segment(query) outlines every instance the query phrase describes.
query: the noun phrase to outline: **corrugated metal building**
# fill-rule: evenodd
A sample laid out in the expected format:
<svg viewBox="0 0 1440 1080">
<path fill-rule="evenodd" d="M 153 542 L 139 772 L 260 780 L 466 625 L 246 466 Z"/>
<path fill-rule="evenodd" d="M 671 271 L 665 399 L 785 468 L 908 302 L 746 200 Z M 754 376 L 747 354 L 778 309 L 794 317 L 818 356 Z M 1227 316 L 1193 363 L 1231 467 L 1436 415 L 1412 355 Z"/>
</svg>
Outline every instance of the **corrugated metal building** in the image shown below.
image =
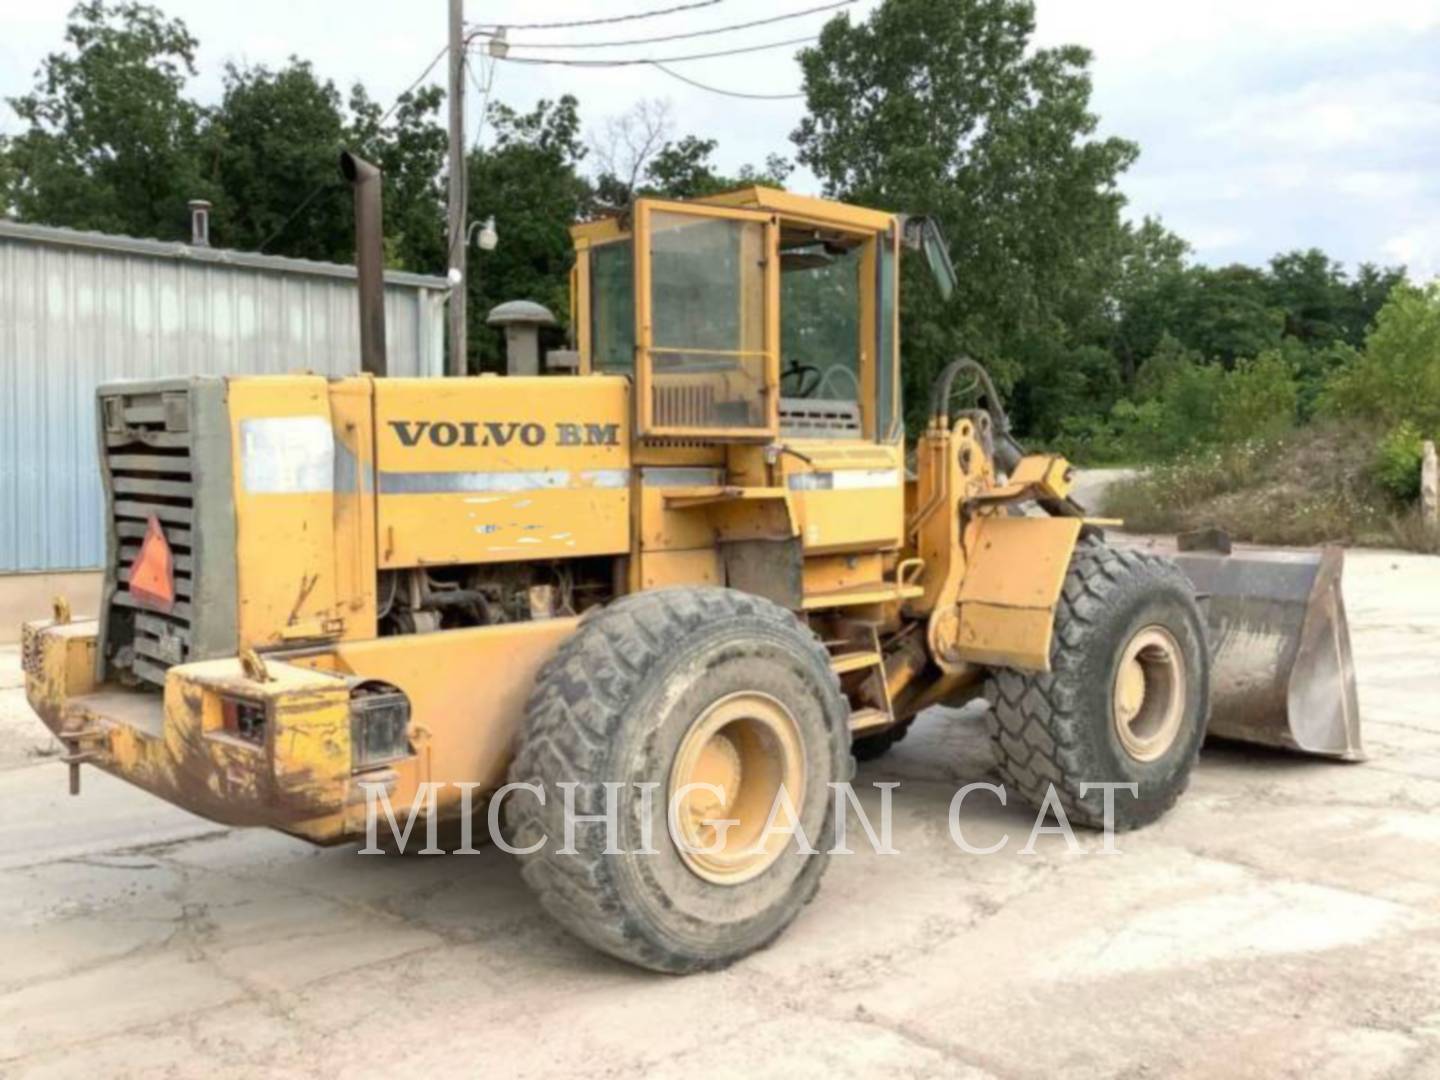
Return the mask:
<svg viewBox="0 0 1440 1080">
<path fill-rule="evenodd" d="M 280 373 L 304 370 L 345 375 L 359 370 L 357 291 L 354 267 L 0 221 L 0 573 L 88 569 L 103 562 L 104 535 L 94 416 L 95 388 L 102 381 L 187 373 Z M 390 374 L 442 375 L 446 281 L 440 278 L 387 272 L 386 311 Z"/>
</svg>

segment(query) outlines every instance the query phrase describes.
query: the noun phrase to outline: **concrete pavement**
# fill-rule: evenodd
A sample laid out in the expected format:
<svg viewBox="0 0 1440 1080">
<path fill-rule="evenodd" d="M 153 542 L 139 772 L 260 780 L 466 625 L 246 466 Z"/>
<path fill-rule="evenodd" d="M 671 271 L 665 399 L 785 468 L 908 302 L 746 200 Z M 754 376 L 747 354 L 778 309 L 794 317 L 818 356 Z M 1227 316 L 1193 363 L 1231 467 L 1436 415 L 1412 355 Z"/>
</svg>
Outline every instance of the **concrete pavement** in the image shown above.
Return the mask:
<svg viewBox="0 0 1440 1080">
<path fill-rule="evenodd" d="M 1349 557 L 1347 588 L 1370 761 L 1352 767 L 1233 747 L 1207 748 L 1187 798 L 1159 825 L 1118 839 L 1122 855 L 1070 854 L 1061 836 L 1042 836 L 1034 856 L 1020 855 L 1034 814 L 975 796 L 964 807 L 965 837 L 978 846 L 1012 834 L 1004 853 L 982 858 L 960 852 L 947 833 L 947 808 L 958 786 L 988 776 L 990 757 L 976 712 L 931 712 L 887 758 L 862 767 L 856 784 L 895 780 L 895 856 L 835 857 L 817 899 L 778 944 L 722 973 L 676 980 L 632 970 L 575 943 L 535 907 L 511 860 L 491 848 L 472 858 L 357 857 L 353 848 L 320 851 L 272 833 L 218 829 L 89 770 L 82 799 L 65 796 L 63 768 L 22 746 L 15 689 L 0 691 L 0 912 L 0 1076 L 406 1075 L 787 1076 L 1135 1077 L 1436 1077 L 1440 1067 L 1440 558 L 1358 551 Z"/>
</svg>

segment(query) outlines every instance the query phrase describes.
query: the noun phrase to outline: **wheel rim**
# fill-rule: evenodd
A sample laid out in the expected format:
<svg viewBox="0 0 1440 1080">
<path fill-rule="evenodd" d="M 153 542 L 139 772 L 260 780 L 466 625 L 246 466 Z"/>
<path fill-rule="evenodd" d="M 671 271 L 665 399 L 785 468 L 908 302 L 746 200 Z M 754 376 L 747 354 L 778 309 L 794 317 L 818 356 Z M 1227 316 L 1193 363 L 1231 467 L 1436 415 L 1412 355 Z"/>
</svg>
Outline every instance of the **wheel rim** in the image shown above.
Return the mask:
<svg viewBox="0 0 1440 1080">
<path fill-rule="evenodd" d="M 799 727 L 792 714 L 778 700 L 756 691 L 728 695 L 710 706 L 690 728 L 679 746 L 671 772 L 667 803 L 678 851 L 686 865 L 701 878 L 719 884 L 737 884 L 760 874 L 778 858 L 790 837 L 782 833 L 770 836 L 763 845 L 757 844 L 764 832 L 782 783 L 797 814 L 805 799 L 805 760 Z M 776 819 L 778 829 L 791 824 L 781 812 Z M 695 785 L 713 785 L 720 793 Z M 712 823 L 736 820 L 732 826 Z"/>
<path fill-rule="evenodd" d="M 1112 715 L 1117 736 L 1126 753 L 1137 761 L 1148 762 L 1158 759 L 1170 749 L 1181 730 L 1186 696 L 1186 675 L 1183 657 L 1176 638 L 1164 627 L 1153 625 L 1139 630 L 1130 640 L 1122 653 L 1115 678 L 1112 703 Z"/>
</svg>

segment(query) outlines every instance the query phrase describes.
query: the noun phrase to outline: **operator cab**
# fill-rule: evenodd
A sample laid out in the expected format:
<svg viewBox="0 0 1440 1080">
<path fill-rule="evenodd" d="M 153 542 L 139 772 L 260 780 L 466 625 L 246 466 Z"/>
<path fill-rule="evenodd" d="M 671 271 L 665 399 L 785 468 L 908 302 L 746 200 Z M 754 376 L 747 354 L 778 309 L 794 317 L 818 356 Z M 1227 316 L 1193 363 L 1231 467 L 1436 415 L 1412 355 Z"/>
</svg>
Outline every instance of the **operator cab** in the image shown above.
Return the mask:
<svg viewBox="0 0 1440 1080">
<path fill-rule="evenodd" d="M 583 372 L 627 374 L 637 385 L 637 432 L 644 438 L 734 442 L 810 439 L 894 442 L 900 438 L 896 317 L 898 247 L 904 219 L 880 212 L 757 186 L 691 203 L 639 198 L 628 215 L 574 227 L 577 261 L 572 278 L 572 310 Z"/>
</svg>

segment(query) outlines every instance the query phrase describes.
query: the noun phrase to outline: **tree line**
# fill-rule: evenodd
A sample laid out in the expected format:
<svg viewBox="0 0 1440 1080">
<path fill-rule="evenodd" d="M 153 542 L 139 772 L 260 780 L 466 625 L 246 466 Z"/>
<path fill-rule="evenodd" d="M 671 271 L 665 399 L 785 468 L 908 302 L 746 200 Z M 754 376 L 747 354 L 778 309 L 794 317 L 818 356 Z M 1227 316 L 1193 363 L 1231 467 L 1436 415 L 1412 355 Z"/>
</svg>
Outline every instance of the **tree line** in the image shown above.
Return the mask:
<svg viewBox="0 0 1440 1080">
<path fill-rule="evenodd" d="M 485 116 L 486 137 L 467 159 L 470 218 L 495 216 L 503 241 L 472 262 L 470 367 L 482 371 L 500 365 L 500 341 L 482 323 L 489 306 L 523 296 L 565 313 L 572 223 L 624 206 L 638 192 L 690 198 L 747 182 L 783 183 L 797 160 L 819 179 L 824 195 L 886 209 L 935 215 L 944 226 L 961 287 L 944 300 L 917 267 L 907 267 L 902 296 L 906 403 L 912 417 L 923 410 L 932 377 L 954 354 L 969 353 L 994 370 L 1022 436 L 1093 461 L 1165 457 L 1211 442 L 1287 428 L 1365 397 L 1355 390 L 1377 314 L 1399 294 L 1414 298 L 1402 268 L 1363 265 L 1350 271 L 1317 248 L 1280 253 L 1263 266 L 1197 264 L 1185 240 L 1154 219 L 1127 220 L 1120 181 L 1141 150 L 1129 140 L 1101 136 L 1091 106 L 1090 53 L 1078 45 L 1037 49 L 1031 0 L 886 0 L 864 21 L 833 17 L 814 45 L 799 52 L 807 109 L 787 149 L 729 176 L 715 164 L 715 140 L 679 132 L 664 102 L 643 102 L 585 133 L 580 103 L 570 95 L 519 108 L 496 101 Z M 0 141 L 0 209 L 22 220 L 169 239 L 188 235 L 187 199 L 211 199 L 214 244 L 341 263 L 353 258 L 349 198 L 336 177 L 336 151 L 352 147 L 386 170 L 385 255 L 393 267 L 438 274 L 445 270 L 445 135 L 439 86 L 416 88 L 386 110 L 358 84 L 344 93 L 300 57 L 278 67 L 227 65 L 219 102 L 205 106 L 188 95 L 198 43 L 182 22 L 147 4 L 85 0 L 72 10 L 63 47 L 42 60 L 32 91 L 10 100 L 24 130 Z"/>
</svg>

